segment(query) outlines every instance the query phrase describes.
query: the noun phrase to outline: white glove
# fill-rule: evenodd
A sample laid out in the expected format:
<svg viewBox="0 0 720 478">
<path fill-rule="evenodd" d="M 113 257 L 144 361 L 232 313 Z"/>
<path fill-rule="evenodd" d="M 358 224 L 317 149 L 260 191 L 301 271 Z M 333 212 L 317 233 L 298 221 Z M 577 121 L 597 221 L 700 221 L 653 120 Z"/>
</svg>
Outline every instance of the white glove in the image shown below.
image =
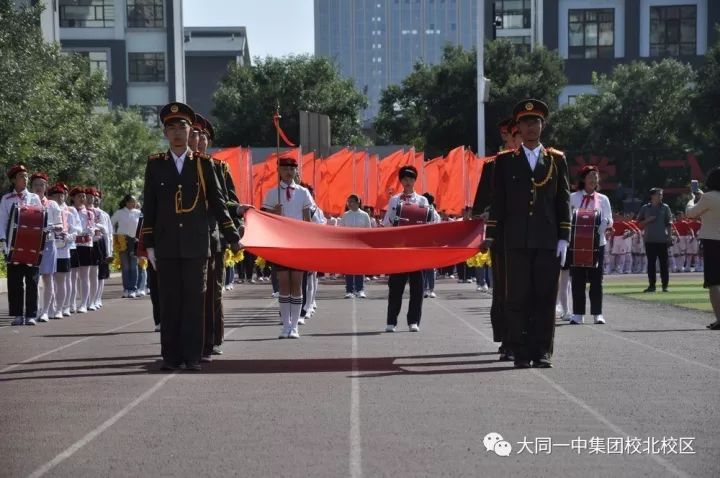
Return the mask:
<svg viewBox="0 0 720 478">
<path fill-rule="evenodd" d="M 566 261 L 567 251 L 570 242 L 562 239 L 558 241 L 557 247 L 556 254 L 560 259 L 560 266 L 563 267 Z"/>
<path fill-rule="evenodd" d="M 155 251 L 154 253 L 154 248 L 148 248 L 146 249 L 147 253 L 147 256 L 148 260 L 151 264 L 154 270 L 157 271 L 156 260 Z"/>
</svg>

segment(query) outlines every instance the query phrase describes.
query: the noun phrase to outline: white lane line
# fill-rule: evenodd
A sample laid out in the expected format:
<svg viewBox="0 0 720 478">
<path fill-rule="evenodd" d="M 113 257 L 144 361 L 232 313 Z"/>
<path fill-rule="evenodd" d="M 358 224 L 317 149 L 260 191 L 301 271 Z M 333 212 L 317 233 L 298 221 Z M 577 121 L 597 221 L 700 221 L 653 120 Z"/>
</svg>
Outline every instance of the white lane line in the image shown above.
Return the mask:
<svg viewBox="0 0 720 478">
<path fill-rule="evenodd" d="M 568 399 L 582 408 L 599 421 L 619 436 L 633 436 L 621 428 L 613 423 L 598 411 L 579 398 L 569 392 L 556 382 L 549 377 L 532 368 L 529 372 L 542 379 Z M 653 460 L 675 476 L 685 478 L 689 478 L 688 474 L 680 470 L 667 460 L 658 455 L 650 455 Z M 438 301 L 431 301 L 435 304 L 462 322 L 489 342 L 494 343 L 491 337 L 487 335 L 468 322 L 457 313 L 442 304 Z"/>
<path fill-rule="evenodd" d="M 14 364 L 8 366 L 0 370 L 0 374 L 16 368 L 21 365 L 29 363 L 46 356 L 63 350 L 97 337 L 123 329 L 152 318 L 152 316 L 146 316 L 142 318 L 115 328 L 100 332 L 96 335 L 85 337 L 48 351 Z"/>
<path fill-rule="evenodd" d="M 356 301 L 352 300 L 352 346 L 351 355 L 352 359 L 351 366 L 352 370 L 351 385 L 350 440 L 350 445 L 349 468 L 351 478 L 360 478 L 362 477 L 360 421 L 359 388 L 358 341 L 357 336 L 357 312 Z"/>
<path fill-rule="evenodd" d="M 58 465 L 72 456 L 92 441 L 140 404 L 151 396 L 177 374 L 173 373 L 162 378 L 149 389 L 130 403 L 116 414 L 56 456 L 51 460 L 38 468 L 29 475 L 29 478 L 38 478 L 44 475 L 53 469 Z"/>
<path fill-rule="evenodd" d="M 604 334 L 639 346 L 671 357 L 685 362 L 694 365 L 716 372 L 720 372 L 720 369 L 707 364 L 703 363 L 657 348 L 627 337 L 622 336 L 602 329 L 602 327 L 588 327 L 591 331 Z"/>
</svg>

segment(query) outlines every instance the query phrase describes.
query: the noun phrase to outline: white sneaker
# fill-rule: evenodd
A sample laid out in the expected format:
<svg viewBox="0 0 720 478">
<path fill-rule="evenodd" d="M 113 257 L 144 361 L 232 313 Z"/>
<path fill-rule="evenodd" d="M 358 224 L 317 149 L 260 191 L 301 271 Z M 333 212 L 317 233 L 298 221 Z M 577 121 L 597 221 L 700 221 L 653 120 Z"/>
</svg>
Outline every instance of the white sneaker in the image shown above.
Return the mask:
<svg viewBox="0 0 720 478">
<path fill-rule="evenodd" d="M 103 307 L 103 305 L 102 300 L 98 300 L 95 305 L 98 309 Z"/>
<path fill-rule="evenodd" d="M 419 332 L 420 329 L 419 328 L 418 324 L 410 324 L 409 329 L 410 332 Z"/>
<path fill-rule="evenodd" d="M 569 323 L 572 324 L 583 324 L 584 319 L 582 315 L 579 315 L 573 314 L 571 318 Z"/>
<path fill-rule="evenodd" d="M 81 307 L 77 309 L 77 313 L 87 313 L 88 311 L 89 310 L 85 307 Z"/>
<path fill-rule="evenodd" d="M 359 298 L 367 298 L 367 296 L 365 292 L 364 291 L 360 291 L 358 295 Z"/>
<path fill-rule="evenodd" d="M 124 290 L 123 293 L 122 298 L 128 298 L 129 296 L 129 292 L 128 290 Z"/>
<path fill-rule="evenodd" d="M 71 314 L 77 313 L 77 308 L 78 307 L 74 306 L 70 309 Z"/>
<path fill-rule="evenodd" d="M 595 315 L 594 318 L 594 323 L 597 324 L 605 324 L 606 322 L 602 314 L 598 315 Z"/>
<path fill-rule="evenodd" d="M 436 298 L 437 296 L 435 292 L 433 291 L 432 291 L 428 294 L 430 298 Z"/>
<path fill-rule="evenodd" d="M 428 292 L 424 292 L 423 297 L 424 298 L 428 298 L 429 294 Z"/>
<path fill-rule="evenodd" d="M 159 324 L 155 325 L 154 331 L 156 332 L 160 332 L 161 330 L 161 326 L 162 325 Z"/>
<path fill-rule="evenodd" d="M 305 325 L 306 322 L 304 317 L 300 317 L 298 320 L 298 324 L 301 325 Z"/>
<path fill-rule="evenodd" d="M 53 319 L 62 319 L 63 317 L 63 313 L 59 312 L 52 317 L 50 318 Z"/>
<path fill-rule="evenodd" d="M 298 339 L 301 337 L 297 328 L 292 328 L 288 336 L 288 338 L 293 339 Z"/>
<path fill-rule="evenodd" d="M 17 326 L 24 325 L 25 323 L 25 318 L 22 316 L 18 316 L 12 321 L 11 325 L 13 326 Z"/>
<path fill-rule="evenodd" d="M 63 316 L 68 317 L 71 315 L 70 308 L 65 308 L 64 310 L 63 308 L 62 314 Z"/>
<path fill-rule="evenodd" d="M 387 325 L 385 329 L 385 332 L 395 332 L 396 328 L 395 326 L 391 325 Z"/>
<path fill-rule="evenodd" d="M 43 323 L 49 322 L 49 318 L 48 314 L 43 314 L 36 320 L 39 322 L 45 322 Z"/>
<path fill-rule="evenodd" d="M 561 306 L 558 304 L 556 304 L 555 315 L 556 318 L 560 318 L 563 316 L 564 312 L 562 306 Z"/>
<path fill-rule="evenodd" d="M 565 313 L 561 318 L 561 320 L 566 321 L 570 321 L 572 317 L 572 314 L 568 313 Z"/>
<path fill-rule="evenodd" d="M 289 327 L 283 327 L 280 334 L 278 338 L 281 339 L 288 339 L 291 332 L 291 328 Z"/>
<path fill-rule="evenodd" d="M 346 293 L 344 296 L 345 300 L 346 299 L 354 298 L 356 296 L 352 293 Z"/>
<path fill-rule="evenodd" d="M 489 290 L 489 288 L 486 283 L 485 285 L 482 286 L 482 291 L 484 292 L 488 292 Z"/>
<path fill-rule="evenodd" d="M 273 298 L 278 298 L 279 296 L 279 292 L 273 292 L 271 296 Z"/>
<path fill-rule="evenodd" d="M 26 318 L 25 323 L 25 325 L 31 326 L 35 326 L 37 323 L 35 318 Z"/>
<path fill-rule="evenodd" d="M 90 305 L 87 309 L 89 311 L 96 311 L 97 309 L 98 308 L 94 305 Z"/>
<path fill-rule="evenodd" d="M 136 294 L 141 297 L 146 296 L 146 294 L 145 290 L 141 290 Z"/>
<path fill-rule="evenodd" d="M 129 294 L 129 298 L 135 298 L 137 297 L 137 293 L 135 291 L 131 291 Z"/>
</svg>

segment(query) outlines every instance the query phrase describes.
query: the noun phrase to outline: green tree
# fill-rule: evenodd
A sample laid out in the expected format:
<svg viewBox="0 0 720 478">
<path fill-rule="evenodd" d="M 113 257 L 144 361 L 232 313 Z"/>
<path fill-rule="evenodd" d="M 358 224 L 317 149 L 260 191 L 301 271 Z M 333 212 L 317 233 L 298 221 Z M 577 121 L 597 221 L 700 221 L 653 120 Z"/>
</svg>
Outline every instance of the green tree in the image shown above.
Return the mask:
<svg viewBox="0 0 720 478">
<path fill-rule="evenodd" d="M 111 210 L 120 195 L 133 189 L 138 191 L 146 156 L 158 149 L 160 136 L 149 128 L 137 113 L 117 109 L 106 113 L 96 113 L 107 109 L 107 81 L 99 71 L 91 75 L 88 61 L 78 55 L 61 54 L 58 45 L 45 43 L 41 36 L 38 19 L 42 7 L 14 8 L 10 0 L 0 0 L 0 115 L 0 166 L 3 172 L 17 162 L 25 163 L 30 171 L 47 171 L 52 181 L 61 181 L 71 184 L 97 185 L 104 189 Z"/>
<path fill-rule="evenodd" d="M 697 90 L 693 106 L 696 116 L 696 130 L 705 146 L 720 148 L 720 117 L 717 111 L 720 100 L 720 38 L 706 53 L 704 63 L 699 67 L 696 86 Z M 720 26 L 716 26 L 716 29 L 720 35 Z"/>
<path fill-rule="evenodd" d="M 375 122 L 375 129 L 384 142 L 407 144 L 424 149 L 429 156 L 445 153 L 456 146 L 468 145 L 477 150 L 476 55 L 475 50 L 467 51 L 458 46 L 447 45 L 444 50 L 442 61 L 436 65 L 416 64 L 412 73 L 402 81 L 401 85 L 392 85 L 384 91 L 380 101 L 380 110 Z M 530 52 L 519 50 L 508 41 L 500 39 L 486 43 L 485 51 L 485 73 L 490 82 L 490 100 L 486 107 L 486 147 L 489 152 L 501 146 L 496 123 L 510 114 L 515 103 L 523 98 L 534 97 L 547 102 L 553 107 L 561 89 L 566 82 L 562 69 L 562 62 L 557 53 L 539 47 Z"/>
<path fill-rule="evenodd" d="M 231 66 L 226 76 L 221 82 L 214 96 L 214 114 L 218 120 L 217 131 L 219 145 L 251 145 L 274 146 L 277 140 L 272 118 L 279 101 L 283 129 L 291 139 L 296 141 L 299 135 L 299 111 L 310 111 L 328 115 L 331 120 L 332 144 L 349 145 L 363 144 L 366 140 L 361 131 L 360 113 L 367 105 L 367 98 L 355 88 L 352 81 L 341 77 L 335 65 L 328 59 L 304 55 L 276 58 L 256 59 L 256 66 Z"/>
</svg>

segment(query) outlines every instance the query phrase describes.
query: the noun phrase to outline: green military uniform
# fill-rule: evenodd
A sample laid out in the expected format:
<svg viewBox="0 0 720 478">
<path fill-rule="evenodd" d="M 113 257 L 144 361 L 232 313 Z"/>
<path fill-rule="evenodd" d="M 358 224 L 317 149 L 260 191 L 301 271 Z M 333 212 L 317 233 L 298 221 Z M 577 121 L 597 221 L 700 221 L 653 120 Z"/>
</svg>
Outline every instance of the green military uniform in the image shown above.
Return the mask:
<svg viewBox="0 0 720 478">
<path fill-rule="evenodd" d="M 196 366 L 200 360 L 203 347 L 203 307 L 206 284 L 206 273 L 207 261 L 210 256 L 209 213 L 219 222 L 223 235 L 228 242 L 236 243 L 240 238 L 225 205 L 221 187 L 213 171 L 212 160 L 209 156 L 194 153 L 188 149 L 180 174 L 170 151 L 150 156 L 145 170 L 144 199 L 143 211 L 144 217 L 143 231 L 146 248 L 154 248 L 156 260 L 161 324 L 161 341 L 162 355 L 167 367 L 176 367 L 183 363 Z M 186 113 L 186 118 L 194 117 L 192 110 L 184 104 L 172 103 L 161 110 L 161 119 L 165 123 Z"/>
<path fill-rule="evenodd" d="M 533 361 L 538 367 L 543 362 L 548 363 L 553 350 L 555 311 L 560 264 L 556 251 L 560 240 L 569 241 L 570 233 L 569 181 L 567 163 L 562 152 L 549 148 L 541 148 L 535 169 L 531 169 L 523 148 L 499 154 L 495 160 L 492 199 L 486 233 L 489 239 L 501 239 L 505 249 L 506 278 L 505 311 L 508 323 L 507 343 L 513 350 L 517 366 L 523 361 Z M 518 105 L 531 113 L 536 106 L 528 101 Z"/>
<path fill-rule="evenodd" d="M 501 343 L 501 354 L 507 353 L 507 323 L 504 312 L 505 288 L 505 262 L 502 229 L 495 227 L 495 240 L 490 249 L 491 260 L 492 284 L 491 324 L 493 331 L 493 341 Z M 492 186 L 494 175 L 496 157 L 491 157 L 485 161 L 475 197 L 472 212 L 473 216 L 478 216 L 489 211 L 492 197 Z"/>
</svg>

